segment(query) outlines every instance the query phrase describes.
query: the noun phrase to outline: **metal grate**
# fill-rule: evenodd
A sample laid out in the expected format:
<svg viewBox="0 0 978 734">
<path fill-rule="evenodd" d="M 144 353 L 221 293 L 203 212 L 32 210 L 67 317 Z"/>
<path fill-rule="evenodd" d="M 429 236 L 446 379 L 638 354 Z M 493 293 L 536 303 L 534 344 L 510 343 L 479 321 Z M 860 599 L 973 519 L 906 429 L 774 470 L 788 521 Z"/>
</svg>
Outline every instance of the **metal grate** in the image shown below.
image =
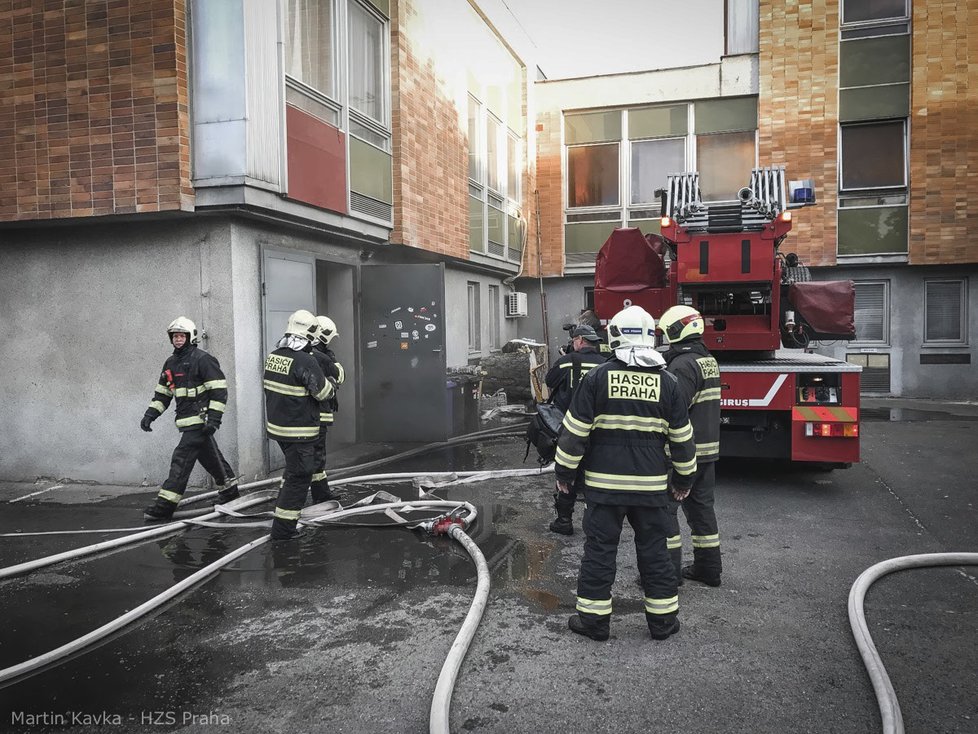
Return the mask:
<svg viewBox="0 0 978 734">
<path fill-rule="evenodd" d="M 620 212 L 617 211 L 613 212 L 599 212 L 572 214 L 568 214 L 566 218 L 568 223 L 583 222 L 596 222 L 601 221 L 620 222 L 621 218 Z"/>
<path fill-rule="evenodd" d="M 506 246 L 490 241 L 488 243 L 488 254 L 498 257 L 504 257 L 506 253 Z"/>
<path fill-rule="evenodd" d="M 566 264 L 569 266 L 584 265 L 593 265 L 595 264 L 597 253 L 566 253 L 565 258 Z"/>
<path fill-rule="evenodd" d="M 519 249 L 509 248 L 508 253 L 509 251 L 509 259 L 514 262 L 521 262 L 521 252 Z"/>
<path fill-rule="evenodd" d="M 386 221 L 391 221 L 392 217 L 392 209 L 391 205 L 355 192 L 351 191 L 351 211 L 363 214 Z"/>
</svg>

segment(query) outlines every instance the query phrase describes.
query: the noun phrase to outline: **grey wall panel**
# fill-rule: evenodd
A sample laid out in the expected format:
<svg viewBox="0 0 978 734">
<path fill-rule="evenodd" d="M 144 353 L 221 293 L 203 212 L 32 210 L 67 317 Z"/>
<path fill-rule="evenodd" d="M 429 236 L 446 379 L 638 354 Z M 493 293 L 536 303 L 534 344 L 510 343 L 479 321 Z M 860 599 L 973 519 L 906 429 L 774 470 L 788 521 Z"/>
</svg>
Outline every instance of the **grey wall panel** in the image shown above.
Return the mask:
<svg viewBox="0 0 978 734">
<path fill-rule="evenodd" d="M 248 134 L 247 139 L 247 176 L 266 183 L 278 189 L 281 184 L 283 145 L 282 127 L 284 116 L 284 73 L 280 65 L 277 3 L 266 0 L 246 0 L 244 8 L 246 93 Z"/>
<path fill-rule="evenodd" d="M 485 356 L 489 354 L 489 331 L 490 325 L 487 313 L 489 306 L 488 285 L 495 285 L 500 287 L 500 346 L 518 336 L 519 323 L 526 319 L 510 319 L 505 317 L 505 297 L 512 289 L 502 282 L 502 278 L 462 270 L 446 268 L 445 277 L 446 327 L 446 354 L 448 367 L 457 367 L 466 365 L 471 357 Z M 469 282 L 478 282 L 480 287 L 480 301 L 481 351 L 480 355 L 469 355 L 468 350 L 468 295 L 467 286 Z"/>
</svg>

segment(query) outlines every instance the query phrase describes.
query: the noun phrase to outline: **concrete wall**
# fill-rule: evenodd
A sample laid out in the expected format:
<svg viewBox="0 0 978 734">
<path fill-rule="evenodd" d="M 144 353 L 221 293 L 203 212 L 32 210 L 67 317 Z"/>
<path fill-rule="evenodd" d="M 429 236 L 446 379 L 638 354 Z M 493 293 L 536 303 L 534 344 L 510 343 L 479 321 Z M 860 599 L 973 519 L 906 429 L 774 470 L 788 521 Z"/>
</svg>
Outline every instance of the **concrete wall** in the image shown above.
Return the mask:
<svg viewBox="0 0 978 734">
<path fill-rule="evenodd" d="M 547 278 L 543 280 L 546 296 L 547 324 L 549 331 L 548 348 L 551 362 L 558 357 L 557 349 L 569 342 L 569 334 L 562 329 L 562 325 L 575 321 L 585 307 L 585 288 L 594 286 L 593 276 L 566 276 L 558 278 Z M 527 292 L 528 316 L 518 320 L 519 337 L 544 342 L 544 332 L 539 291 L 539 279 L 521 279 L 516 283 L 518 291 Z"/>
<path fill-rule="evenodd" d="M 497 285 L 500 289 L 499 317 L 500 321 L 500 346 L 518 335 L 518 319 L 506 319 L 505 314 L 505 296 L 511 289 L 498 278 L 471 271 L 446 268 L 445 278 L 446 326 L 446 360 L 448 368 L 468 365 L 469 360 L 490 354 L 489 341 L 489 300 L 488 285 Z M 479 282 L 480 294 L 481 349 L 478 353 L 468 353 L 468 282 Z"/>
<path fill-rule="evenodd" d="M 164 329 L 175 316 L 188 315 L 207 335 L 201 345 L 219 359 L 231 385 L 237 381 L 231 284 L 231 245 L 228 227 L 172 222 L 15 231 L 5 231 L 0 248 L 0 368 L 5 393 L 0 410 L 0 478 L 30 480 L 39 476 L 121 483 L 157 483 L 165 477 L 177 436 L 171 409 L 155 423 L 153 433 L 141 433 L 138 423 L 151 398 L 163 362 L 172 351 Z M 237 396 L 232 389 L 224 424 L 218 435 L 229 461 L 236 464 Z"/>
<path fill-rule="evenodd" d="M 978 369 L 974 366 L 978 360 L 975 345 L 978 338 L 978 304 L 973 287 L 978 280 L 978 266 L 842 267 L 813 270 L 813 277 L 818 280 L 849 279 L 856 281 L 885 281 L 889 283 L 889 344 L 877 344 L 837 342 L 817 351 L 842 359 L 849 353 L 877 353 L 890 355 L 891 395 L 903 397 L 974 401 L 978 395 Z M 966 278 L 971 291 L 968 295 L 968 335 L 964 346 L 923 345 L 924 328 L 925 278 Z M 971 364 L 920 364 L 921 354 L 969 354 Z"/>
</svg>

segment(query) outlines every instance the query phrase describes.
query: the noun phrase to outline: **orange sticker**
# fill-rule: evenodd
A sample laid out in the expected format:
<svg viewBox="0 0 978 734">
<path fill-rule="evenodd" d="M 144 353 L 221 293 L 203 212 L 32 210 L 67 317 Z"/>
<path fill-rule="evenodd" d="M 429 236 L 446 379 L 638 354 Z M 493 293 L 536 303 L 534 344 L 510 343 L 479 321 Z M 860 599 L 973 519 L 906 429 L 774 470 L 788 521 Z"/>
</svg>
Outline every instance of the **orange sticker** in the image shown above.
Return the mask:
<svg viewBox="0 0 978 734">
<path fill-rule="evenodd" d="M 401 342 L 400 346 L 401 350 L 408 350 L 409 348 L 409 343 L 407 342 Z"/>
</svg>

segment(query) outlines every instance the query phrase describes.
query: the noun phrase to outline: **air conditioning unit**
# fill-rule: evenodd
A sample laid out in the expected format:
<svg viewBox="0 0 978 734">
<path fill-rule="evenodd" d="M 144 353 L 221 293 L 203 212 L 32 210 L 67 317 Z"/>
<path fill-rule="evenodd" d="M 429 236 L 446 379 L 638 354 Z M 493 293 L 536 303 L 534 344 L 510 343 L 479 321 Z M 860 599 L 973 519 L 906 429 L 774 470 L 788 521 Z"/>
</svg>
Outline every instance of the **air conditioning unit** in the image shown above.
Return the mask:
<svg viewBox="0 0 978 734">
<path fill-rule="evenodd" d="M 508 318 L 527 317 L 527 294 L 522 292 L 514 292 L 506 294 L 506 315 Z"/>
</svg>

